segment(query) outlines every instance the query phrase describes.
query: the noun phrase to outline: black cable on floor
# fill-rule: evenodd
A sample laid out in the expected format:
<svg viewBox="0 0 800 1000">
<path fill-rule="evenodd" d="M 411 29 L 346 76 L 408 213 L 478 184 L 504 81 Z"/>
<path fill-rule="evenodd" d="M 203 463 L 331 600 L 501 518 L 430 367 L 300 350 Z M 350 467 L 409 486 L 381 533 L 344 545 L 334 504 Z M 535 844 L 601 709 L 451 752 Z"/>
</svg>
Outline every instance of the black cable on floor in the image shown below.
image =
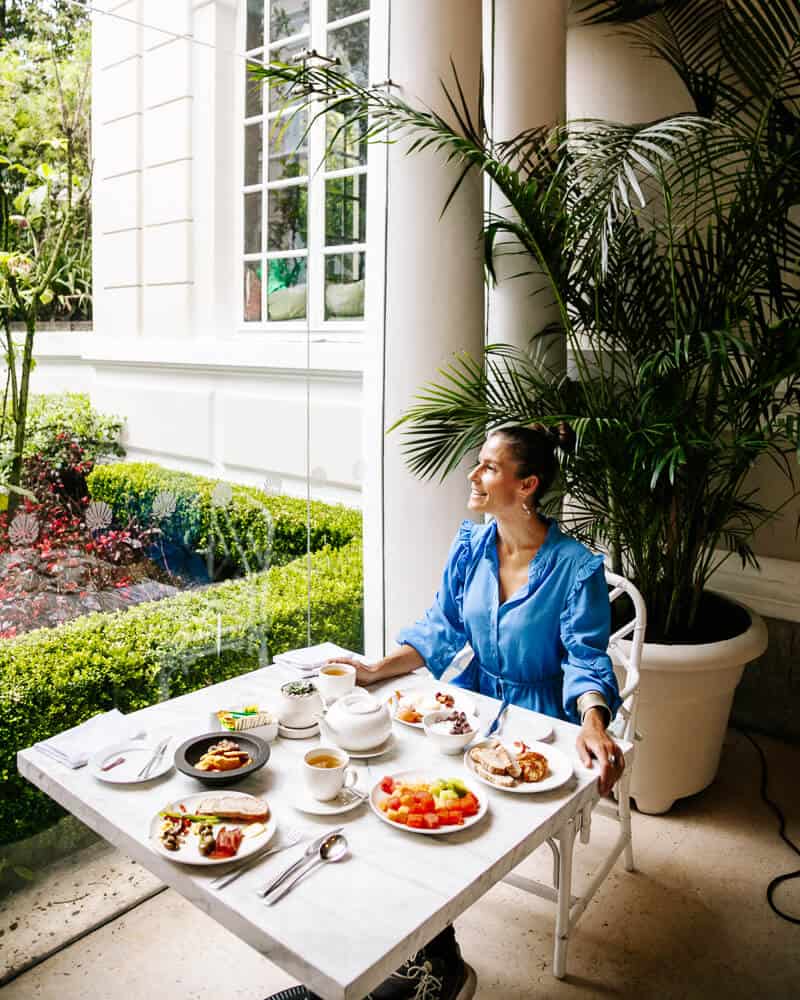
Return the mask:
<svg viewBox="0 0 800 1000">
<path fill-rule="evenodd" d="M 768 767 L 766 757 L 763 749 L 750 733 L 736 726 L 732 726 L 735 730 L 741 733 L 757 750 L 760 760 L 761 768 L 760 791 L 762 800 L 769 806 L 776 816 L 779 822 L 779 834 L 781 838 L 796 854 L 800 855 L 800 849 L 786 834 L 786 820 L 779 806 L 768 796 Z M 800 869 L 774 877 L 767 886 L 766 895 L 768 904 L 778 917 L 792 923 L 800 925 L 800 918 L 792 916 L 780 909 L 774 901 L 774 894 L 778 887 L 784 883 L 794 879 L 800 878 Z"/>
</svg>

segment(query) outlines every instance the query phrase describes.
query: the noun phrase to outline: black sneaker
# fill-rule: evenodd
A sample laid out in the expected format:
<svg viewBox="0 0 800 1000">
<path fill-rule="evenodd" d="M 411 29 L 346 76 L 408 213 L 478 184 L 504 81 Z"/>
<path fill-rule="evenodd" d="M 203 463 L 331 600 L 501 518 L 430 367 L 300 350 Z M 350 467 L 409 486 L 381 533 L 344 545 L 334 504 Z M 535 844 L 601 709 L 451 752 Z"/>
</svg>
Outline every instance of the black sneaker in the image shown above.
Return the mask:
<svg viewBox="0 0 800 1000">
<path fill-rule="evenodd" d="M 317 995 L 312 993 L 304 986 L 300 985 L 295 987 L 290 988 L 271 995 L 265 1000 L 322 1000 Z"/>
<path fill-rule="evenodd" d="M 365 1000 L 471 1000 L 476 990 L 476 976 L 473 969 L 463 961 L 458 945 L 453 941 L 454 948 L 438 953 L 428 945 L 409 959 L 376 989 L 371 992 Z"/>
</svg>

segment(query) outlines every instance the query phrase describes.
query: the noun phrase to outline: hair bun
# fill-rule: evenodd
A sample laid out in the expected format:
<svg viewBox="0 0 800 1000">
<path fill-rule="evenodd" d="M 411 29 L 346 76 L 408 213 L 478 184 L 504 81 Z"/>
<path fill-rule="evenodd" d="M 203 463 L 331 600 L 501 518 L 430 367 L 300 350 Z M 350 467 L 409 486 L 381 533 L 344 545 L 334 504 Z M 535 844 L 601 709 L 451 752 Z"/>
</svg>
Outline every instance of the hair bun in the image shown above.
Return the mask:
<svg viewBox="0 0 800 1000">
<path fill-rule="evenodd" d="M 540 422 L 531 424 L 531 429 L 546 435 L 553 445 L 565 453 L 570 454 L 574 452 L 576 441 L 576 435 L 574 430 L 568 422 L 564 421 L 560 421 L 557 425 L 548 427 Z"/>
</svg>

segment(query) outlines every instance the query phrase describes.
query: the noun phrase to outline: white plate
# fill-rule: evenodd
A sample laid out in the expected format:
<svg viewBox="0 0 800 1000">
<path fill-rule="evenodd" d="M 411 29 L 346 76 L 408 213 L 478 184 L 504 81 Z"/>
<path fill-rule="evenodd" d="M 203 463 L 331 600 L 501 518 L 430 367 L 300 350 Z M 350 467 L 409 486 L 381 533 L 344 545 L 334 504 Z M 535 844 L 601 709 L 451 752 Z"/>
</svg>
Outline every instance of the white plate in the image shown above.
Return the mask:
<svg viewBox="0 0 800 1000">
<path fill-rule="evenodd" d="M 356 759 L 368 759 L 377 757 L 386 753 L 392 746 L 394 742 L 394 735 L 391 733 L 383 742 L 372 748 L 361 750 L 351 750 L 345 747 L 341 747 L 334 740 L 332 745 L 337 746 L 351 758 Z"/>
<path fill-rule="evenodd" d="M 469 750 L 464 753 L 464 762 L 467 769 L 477 781 L 495 790 L 517 794 L 528 794 L 544 792 L 557 788 L 569 781 L 574 772 L 573 763 L 566 754 L 548 744 L 539 742 L 524 741 L 530 750 L 541 754 L 547 758 L 550 774 L 540 782 L 522 782 L 518 785 L 511 787 L 505 787 L 492 783 L 478 774 L 473 761 L 469 757 Z M 504 745 L 510 753 L 513 749 L 510 743 Z"/>
<path fill-rule="evenodd" d="M 434 686 L 429 685 L 425 687 L 417 687 L 405 689 L 398 689 L 404 701 L 413 701 L 421 715 L 434 711 L 461 711 L 475 720 L 474 728 L 478 728 L 478 712 L 474 700 L 466 693 L 446 685 Z M 414 723 L 405 721 L 397 717 L 398 701 L 394 692 L 388 700 L 393 718 L 397 722 L 415 729 L 423 730 L 423 722 Z M 435 701 L 435 694 L 440 691 L 453 697 L 455 703 L 450 707 L 439 704 Z"/>
<path fill-rule="evenodd" d="M 104 782 L 126 784 L 146 782 L 161 776 L 172 769 L 174 760 L 174 749 L 168 745 L 162 758 L 145 779 L 137 776 L 156 751 L 158 741 L 154 743 L 137 740 L 122 743 L 114 744 L 102 749 L 92 756 L 88 763 L 89 771 L 96 778 Z M 104 765 L 112 763 L 119 757 L 124 758 L 124 762 L 107 771 L 101 770 Z"/>
<path fill-rule="evenodd" d="M 314 799 L 306 789 L 301 787 L 295 792 L 292 802 L 293 807 L 304 812 L 316 815 L 333 815 L 350 811 L 358 807 L 367 801 L 366 797 L 362 798 L 353 794 L 349 789 L 342 789 L 334 799 L 323 801 Z"/>
<path fill-rule="evenodd" d="M 315 722 L 308 726 L 302 727 L 297 727 L 287 726 L 279 722 L 278 727 L 278 733 L 281 737 L 289 739 L 305 739 L 310 738 L 319 734 L 319 723 Z"/>
<path fill-rule="evenodd" d="M 215 859 L 205 857 L 199 853 L 197 836 L 193 833 L 188 834 L 180 849 L 175 852 L 167 850 L 159 840 L 159 832 L 163 819 L 157 812 L 151 821 L 149 835 L 152 849 L 172 861 L 184 864 L 208 866 L 227 864 L 239 861 L 257 852 L 271 840 L 277 828 L 277 823 L 271 808 L 264 831 L 256 836 L 248 837 L 243 840 L 237 853 L 234 857 Z M 196 805 L 206 798 L 215 794 L 212 789 L 205 792 L 188 795 L 166 804 L 160 811 L 181 811 L 179 806 L 184 805 L 187 813 L 194 813 Z M 241 822 L 224 820 L 215 826 L 231 829 L 236 827 L 243 828 L 249 824 Z M 238 797 L 253 798 L 245 793 L 231 791 L 224 789 L 219 792 L 227 797 Z"/>
<path fill-rule="evenodd" d="M 473 826 L 481 820 L 488 810 L 488 800 L 484 794 L 478 795 L 472 791 L 479 803 L 478 812 L 473 816 L 465 818 L 463 825 L 444 826 L 437 829 L 433 829 L 410 827 L 394 822 L 380 809 L 378 803 L 389 796 L 381 788 L 382 779 L 372 789 L 369 799 L 370 805 L 374 813 L 383 821 L 395 829 L 403 830 L 414 833 L 429 835 L 440 835 L 456 833 Z M 446 769 L 442 768 L 439 772 L 413 770 L 401 772 L 390 775 L 395 781 L 401 781 L 409 784 L 432 783 L 441 778 Z M 473 790 L 467 785 L 468 790 Z"/>
</svg>

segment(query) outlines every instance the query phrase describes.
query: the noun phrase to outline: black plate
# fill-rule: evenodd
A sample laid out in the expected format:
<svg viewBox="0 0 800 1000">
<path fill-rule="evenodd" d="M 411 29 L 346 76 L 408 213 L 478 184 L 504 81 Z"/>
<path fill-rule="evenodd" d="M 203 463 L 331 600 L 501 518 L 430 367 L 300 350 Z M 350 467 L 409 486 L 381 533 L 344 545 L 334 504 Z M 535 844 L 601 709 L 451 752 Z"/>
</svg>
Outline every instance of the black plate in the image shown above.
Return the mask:
<svg viewBox="0 0 800 1000">
<path fill-rule="evenodd" d="M 243 732 L 218 731 L 194 737 L 186 741 L 176 750 L 174 760 L 176 768 L 181 772 L 197 779 L 204 784 L 217 787 L 233 784 L 265 765 L 270 757 L 270 745 L 260 738 Z M 237 744 L 250 755 L 251 762 L 243 767 L 228 771 L 203 771 L 194 766 L 211 746 L 222 739 L 229 739 Z"/>
</svg>

